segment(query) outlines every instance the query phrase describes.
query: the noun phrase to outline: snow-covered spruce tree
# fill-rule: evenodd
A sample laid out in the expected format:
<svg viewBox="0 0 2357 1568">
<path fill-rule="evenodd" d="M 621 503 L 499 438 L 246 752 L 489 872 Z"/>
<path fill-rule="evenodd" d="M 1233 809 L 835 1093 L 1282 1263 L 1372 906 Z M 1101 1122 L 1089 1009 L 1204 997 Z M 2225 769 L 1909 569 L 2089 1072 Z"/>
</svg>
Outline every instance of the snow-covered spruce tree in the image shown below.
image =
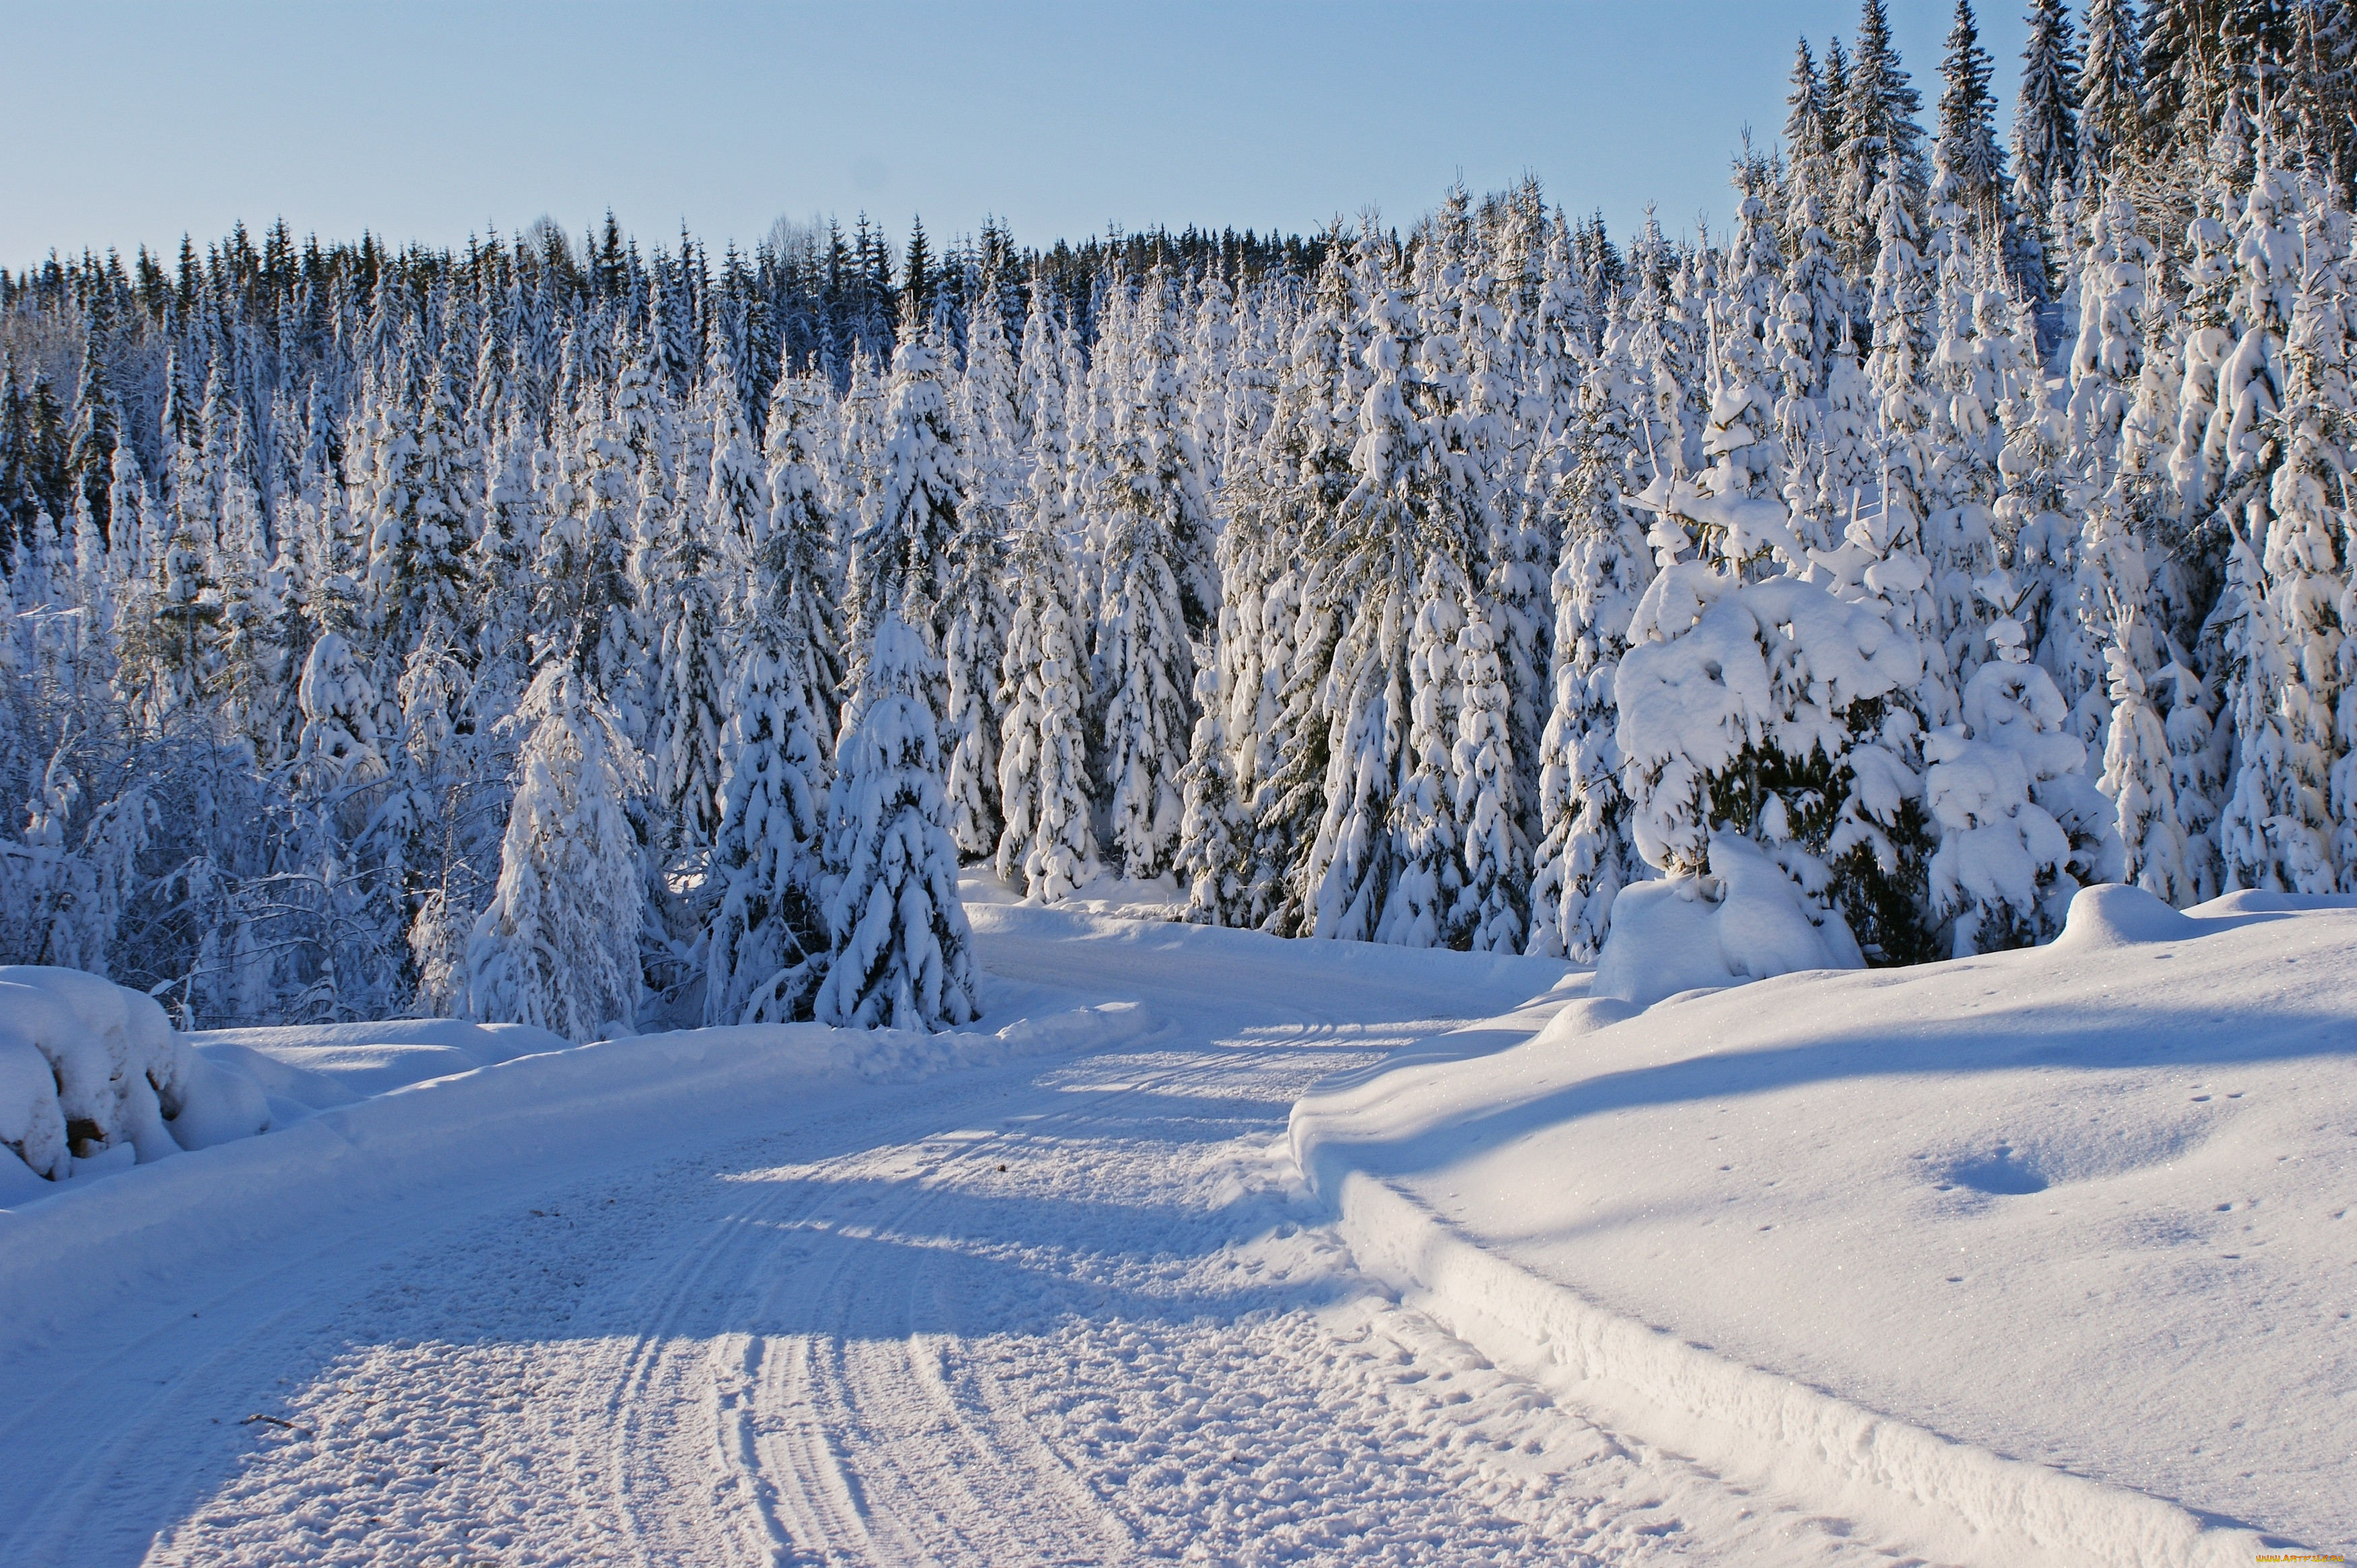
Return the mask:
<svg viewBox="0 0 2357 1568">
<path fill-rule="evenodd" d="M 834 519 L 822 499 L 812 451 L 813 433 L 821 427 L 823 393 L 807 379 L 788 374 L 770 394 L 768 434 L 770 510 L 754 518 L 722 740 L 724 779 L 719 823 L 709 859 L 713 893 L 705 948 L 706 1024 L 775 1022 L 808 1017 L 830 943 L 823 918 L 822 850 L 843 663 L 834 593 Z"/>
<path fill-rule="evenodd" d="M 1942 154 L 1955 181 L 1953 199 L 1965 213 L 1965 231 L 1973 247 L 1987 249 L 2001 257 L 2012 254 L 2018 242 L 2010 231 L 2010 206 L 2005 186 L 2004 156 L 1996 140 L 1994 99 L 1991 92 L 1992 60 L 1981 43 L 1970 0 L 1957 0 L 1942 69 L 1943 88 L 1939 101 L 1935 161 Z"/>
<path fill-rule="evenodd" d="M 1467 591 L 1461 566 L 1442 549 L 1435 548 L 1409 600 L 1414 616 L 1406 635 L 1407 702 L 1406 748 L 1390 818 L 1398 865 L 1372 940 L 1399 945 L 1426 947 L 1444 945 L 1464 886 L 1455 762 L 1464 692 L 1458 666 Z"/>
<path fill-rule="evenodd" d="M 1899 201 L 1911 211 L 1919 209 L 1928 174 L 1921 128 L 1914 119 L 1921 102 L 1901 63 L 1890 32 L 1886 0 L 1863 0 L 1841 116 L 1842 143 L 1834 231 L 1860 269 L 1878 246 L 1884 186 L 1896 185 Z"/>
<path fill-rule="evenodd" d="M 2098 788 L 2115 802 L 2124 854 L 2122 878 L 2181 908 L 2201 901 L 2207 892 L 2195 878 L 2188 839 L 2178 812 L 2173 761 L 2164 720 L 2124 638 L 2105 646 L 2113 711 Z"/>
<path fill-rule="evenodd" d="M 519 759 L 520 775 L 502 843 L 500 875 L 492 900 L 477 920 L 467 951 L 467 1004 L 473 1018 L 536 1026 L 578 1042 L 634 1025 L 642 993 L 640 943 L 646 894 L 638 843 L 624 803 L 644 786 L 639 754 L 575 659 L 559 656 L 544 662 L 514 718 L 528 729 Z"/>
<path fill-rule="evenodd" d="M 1870 602 L 1846 601 L 1814 584 L 1788 575 L 1749 584 L 1703 561 L 1668 564 L 1640 603 L 1615 682 L 1616 730 L 1636 846 L 1648 864 L 1673 875 L 1708 872 L 1714 832 L 1750 838 L 1792 878 L 1818 927 L 1847 932 L 1869 959 L 1909 962 L 1921 952 L 1916 926 L 1923 838 L 1909 752 L 1915 725 L 1907 701 L 1922 666 L 1921 643 L 1896 631 Z"/>
<path fill-rule="evenodd" d="M 485 733 L 502 714 L 477 710 L 478 687 L 465 662 L 466 639 L 438 617 L 426 622 L 403 669 L 396 693 L 402 723 L 390 776 L 367 838 L 371 857 L 407 894 L 403 931 L 421 999 L 437 1014 L 456 1008 L 463 993 L 465 956 L 474 921 L 490 898 L 508 800 L 497 770 L 509 750 Z"/>
<path fill-rule="evenodd" d="M 967 862 L 986 859 L 996 851 L 1002 831 L 997 751 L 1002 718 L 998 697 L 1009 618 L 1007 573 L 1010 520 L 1026 489 L 1018 448 L 1020 424 L 1016 369 L 1006 338 L 996 274 L 976 279 L 978 293 L 968 334 L 967 361 L 954 398 L 962 504 L 950 558 L 944 564 L 942 640 L 946 674 L 942 724 L 952 836 Z"/>
<path fill-rule="evenodd" d="M 2162 708 L 2179 680 L 2199 682 L 2178 660 L 2157 630 L 2153 575 L 2135 516 L 2130 478 L 2123 473 L 2094 499 L 2083 523 L 2073 609 L 2096 638 L 2105 666 L 2107 713 L 2097 789 L 2115 805 L 2113 823 L 2124 852 L 2118 875 L 2179 908 L 2212 896 L 2206 841 L 2186 832 L 2179 814 L 2172 749 Z"/>
<path fill-rule="evenodd" d="M 2085 22 L 2084 52 L 2079 80 L 2079 140 L 2086 169 L 2098 180 L 2115 174 L 2143 142 L 2146 132 L 2136 19 L 2131 0 L 2089 0 Z"/>
<path fill-rule="evenodd" d="M 1016 597 L 1005 663 L 998 760 L 1005 823 L 997 848 L 996 868 L 1001 878 L 1037 902 L 1053 903 L 1068 897 L 1097 874 L 1097 854 L 1088 790 L 1086 742 L 1082 725 L 1088 669 L 1077 607 L 1078 589 L 1068 554 L 1057 535 L 1038 515 L 1016 541 L 1013 564 Z"/>
<path fill-rule="evenodd" d="M 1630 838 L 1629 802 L 1620 784 L 1620 757 L 1613 736 L 1615 680 L 1635 608 L 1653 575 L 1654 561 L 1642 521 L 1621 505 L 1635 394 L 1614 375 L 1609 361 L 1597 368 L 1583 396 L 1580 450 L 1549 502 L 1564 517 L 1564 545 L 1552 585 L 1555 615 L 1554 701 L 1544 742 L 1540 810 L 1544 836 L 1534 856 L 1527 952 L 1591 962 L 1603 947 L 1613 903 L 1622 886 L 1649 873 Z"/>
<path fill-rule="evenodd" d="M 1237 341 L 1236 310 L 1233 294 L 1222 278 L 1213 275 L 1203 278 L 1179 367 L 1180 380 L 1192 417 L 1190 433 L 1207 491 L 1218 486 L 1223 475 L 1227 455 L 1224 443 L 1229 425 L 1224 402 Z"/>
<path fill-rule="evenodd" d="M 1140 351 L 1145 365 L 1137 399 L 1125 414 L 1114 443 L 1103 569 L 1104 585 L 1094 653 L 1094 677 L 1102 726 L 1097 773 L 1106 822 L 1103 846 L 1125 876 L 1143 881 L 1170 870 L 1178 844 L 1185 801 L 1178 779 L 1194 725 L 1194 662 L 1189 630 L 1196 616 L 1213 613 L 1217 589 L 1189 588 L 1195 551 L 1209 548 L 1211 529 L 1176 394 L 1176 347 L 1163 306 Z"/>
<path fill-rule="evenodd" d="M 468 541 L 470 508 L 463 424 L 452 392 L 451 367 L 439 360 L 423 370 L 413 403 L 399 376 L 389 377 L 375 394 L 374 419 L 368 430 L 368 467 L 354 498 L 352 510 L 367 538 L 362 622 L 382 698 L 391 700 L 403 667 L 432 618 L 455 627 L 467 625 L 464 550 Z"/>
<path fill-rule="evenodd" d="M 1239 800 L 1219 669 L 1207 667 L 1197 671 L 1195 695 L 1198 713 L 1189 758 L 1179 776 L 1184 803 L 1179 839 L 1173 867 L 1175 877 L 1188 892 L 1185 918 L 1199 924 L 1241 925 L 1250 898 L 1250 866 L 1244 819 Z"/>
<path fill-rule="evenodd" d="M 831 763 L 826 751 L 828 693 L 814 690 L 811 672 L 832 654 L 811 646 L 817 618 L 807 585 L 772 569 L 791 553 L 772 541 L 763 565 L 764 595 L 745 624 L 723 743 L 727 769 L 720 822 L 709 862 L 715 892 L 705 946 L 705 1021 L 712 1025 L 788 1021 L 808 1017 L 830 945 L 823 916 L 821 855 Z"/>
<path fill-rule="evenodd" d="M 1195 438 L 1179 355 L 1177 285 L 1164 275 L 1150 276 L 1138 303 L 1140 319 L 1133 362 L 1136 396 L 1132 411 L 1140 415 L 1152 456 L 1154 503 L 1162 513 L 1188 637 L 1206 637 L 1216 620 L 1221 577 L 1216 556 L 1217 524 L 1209 503 L 1210 478 Z"/>
<path fill-rule="evenodd" d="M 2227 644 L 2240 666 L 2232 687 L 2238 769 L 2218 828 L 2229 886 L 2311 892 L 2357 890 L 2357 698 L 2343 701 L 2343 691 L 2357 691 L 2357 654 L 2350 651 L 2357 600 L 2344 551 L 2345 482 L 2357 446 L 2357 421 L 2346 371 L 2347 338 L 2337 302 L 2346 291 L 2347 224 L 2310 209 L 2291 257 L 2251 253 L 2283 233 L 2284 219 L 2253 223 L 2244 244 L 2246 287 L 2255 295 L 2287 264 L 2295 297 L 2283 339 L 2265 336 L 2276 302 L 2255 300 L 2237 362 L 2257 347 L 2276 355 L 2275 376 L 2230 365 L 2225 382 L 2239 382 L 2231 403 L 2222 388 L 2219 419 L 2230 418 L 2233 403 L 2258 404 L 2229 426 L 2247 426 L 2230 480 L 2245 470 L 2266 489 L 2247 501 L 2233 548 L 2229 602 L 2240 613 Z M 2287 217 L 2293 199 L 2287 191 L 2275 199 Z M 2256 186 L 2250 199 L 2255 213 L 2264 197 Z"/>
<path fill-rule="evenodd" d="M 2183 243 L 2184 295 L 2179 311 L 2183 378 L 2179 392 L 2179 420 L 2168 471 L 2179 503 L 2177 523 L 2185 532 L 2207 519 L 2224 469 L 2223 430 L 2213 430 L 2222 369 L 2236 346 L 2234 249 L 2223 218 L 2225 194 L 2212 186 L 2197 193 L 2198 210 L 2188 226 Z"/>
<path fill-rule="evenodd" d="M 1930 918 L 1947 933 L 1946 951 L 1957 957 L 2030 945 L 2058 935 L 2070 897 L 2084 883 L 2118 880 L 2122 856 L 2110 810 L 2083 775 L 2087 749 L 2067 725 L 2068 711 L 2050 675 L 2024 656 L 2018 633 L 1997 640 L 2001 655 L 1977 670 L 1963 695 L 1961 724 L 1938 729 L 1925 739 L 1924 807 L 1940 827 L 1940 843 L 1930 862 Z"/>
<path fill-rule="evenodd" d="M 1814 206 L 1821 224 L 1823 211 L 1834 194 L 1834 111 L 1827 100 L 1825 86 L 1805 36 L 1798 40 L 1793 65 L 1788 78 L 1787 115 L 1782 133 L 1788 165 L 1786 193 L 1791 212 L 1797 213 L 1803 204 Z"/>
<path fill-rule="evenodd" d="M 2143 332 L 2147 303 L 2147 270 L 2155 257 L 2152 246 L 2138 234 L 2134 206 L 2124 198 L 2114 198 L 2097 209 L 2088 247 L 2078 260 L 2080 318 L 2071 358 L 2070 437 L 2085 486 L 2099 494 L 2117 467 L 2120 434 L 2147 358 Z"/>
<path fill-rule="evenodd" d="M 825 837 L 826 923 L 833 936 L 827 972 L 813 1003 L 818 1021 L 838 1026 L 942 1030 L 969 1022 L 980 1014 L 971 933 L 958 892 L 956 851 L 946 832 L 940 755 L 929 694 L 935 664 L 920 635 L 901 619 L 895 606 L 881 602 L 835 759 Z"/>
<path fill-rule="evenodd" d="M 645 788 L 644 760 L 615 708 L 608 682 L 637 679 L 616 654 L 634 594 L 627 569 L 629 447 L 593 406 L 573 469 L 555 484 L 542 550 L 533 681 L 509 723 L 523 733 L 495 890 L 470 933 L 466 952 L 466 1011 L 481 1021 L 530 1023 L 581 1041 L 610 1024 L 634 1027 L 644 987 L 640 949 L 648 909 L 641 851 L 627 809 Z"/>
<path fill-rule="evenodd" d="M 710 843 L 721 807 L 723 703 L 731 680 L 722 620 L 726 609 L 714 542 L 743 528 L 756 502 L 750 494 L 722 489 L 722 479 L 751 478 L 748 448 L 725 438 L 715 446 L 711 491 L 666 506 L 653 491 L 642 499 L 633 564 L 638 596 L 652 619 L 647 744 L 651 843 L 666 861 L 694 862 Z M 707 508 L 733 502 L 734 516 Z"/>
<path fill-rule="evenodd" d="M 292 781 L 298 795 L 331 804 L 348 836 L 357 836 L 368 815 L 368 802 L 356 790 L 387 772 L 375 720 L 381 705 L 372 677 L 343 636 L 332 631 L 322 634 L 311 646 L 298 682 L 298 703 L 304 720 L 293 765 Z"/>
<path fill-rule="evenodd" d="M 470 546 L 469 578 L 480 593 L 471 660 L 484 706 L 498 714 L 510 712 L 529 682 L 533 567 L 543 543 L 545 473 L 551 456 L 524 426 L 511 422 L 496 435 L 488 462 L 481 532 Z"/>
<path fill-rule="evenodd" d="M 995 852 L 1004 827 L 997 755 L 1003 714 L 998 696 L 1011 613 L 1008 598 L 1009 550 L 1005 530 L 1013 497 L 1008 469 L 1003 461 L 991 467 L 970 464 L 972 478 L 944 576 L 946 623 L 942 639 L 945 668 L 943 737 L 948 752 L 946 782 L 952 838 L 967 861 L 985 859 Z"/>
<path fill-rule="evenodd" d="M 2066 0 L 2031 0 L 2013 133 L 2015 205 L 2022 214 L 2023 245 L 2014 276 L 2034 300 L 2044 301 L 2051 286 L 2048 261 L 2057 253 L 2040 231 L 2055 188 L 2076 180 L 2079 171 L 2078 90 L 2081 59 Z"/>
<path fill-rule="evenodd" d="M 1369 246 L 1373 334 L 1362 357 L 1372 377 L 1365 393 L 1351 464 L 1356 478 L 1326 548 L 1332 560 L 1330 594 L 1347 619 L 1331 660 L 1333 705 L 1323 816 L 1307 870 L 1316 937 L 1371 940 L 1389 919 L 1395 936 L 1409 933 L 1389 907 L 1406 866 L 1399 805 L 1410 764 L 1411 655 L 1426 558 L 1434 552 L 1433 461 L 1426 425 L 1408 403 L 1403 382 L 1415 357 L 1418 320 L 1403 292 L 1389 284 L 1387 257 Z M 1435 889 L 1431 919 L 1439 917 Z"/>
<path fill-rule="evenodd" d="M 965 499 L 959 485 L 957 443 L 943 382 L 940 349 L 912 311 L 904 316 L 892 367 L 885 444 L 877 458 L 874 493 L 864 499 L 851 550 L 847 633 L 855 659 L 864 657 L 888 601 L 938 649 L 954 608 L 945 598 L 943 575 L 952 553 Z M 942 671 L 936 670 L 928 689 L 928 703 L 940 704 Z"/>
<path fill-rule="evenodd" d="M 1510 698 L 1493 630 L 1478 597 L 1459 635 L 1458 667 L 1461 698 L 1453 762 L 1457 793 L 1454 807 L 1462 837 L 1463 885 L 1448 919 L 1450 945 L 1482 951 L 1518 951 L 1528 924 L 1529 850 L 1517 811 L 1521 790 L 1510 731 Z"/>
<path fill-rule="evenodd" d="M 1329 548 L 1297 548 L 1293 542 L 1330 540 L 1344 499 L 1354 487 L 1351 458 L 1358 435 L 1356 393 L 1364 370 L 1351 360 L 1351 342 L 1359 305 L 1340 229 L 1332 232 L 1308 311 L 1293 328 L 1288 359 L 1261 449 L 1230 489 L 1231 523 L 1241 550 L 1257 534 L 1275 562 L 1260 599 L 1260 663 L 1270 712 L 1254 719 L 1255 757 L 1237 773 L 1253 777 L 1250 924 L 1285 936 L 1305 934 L 1315 920 L 1315 886 L 1308 872 L 1328 802 L 1333 704 L 1328 681 L 1346 623 L 1332 587 L 1339 577 Z"/>
</svg>

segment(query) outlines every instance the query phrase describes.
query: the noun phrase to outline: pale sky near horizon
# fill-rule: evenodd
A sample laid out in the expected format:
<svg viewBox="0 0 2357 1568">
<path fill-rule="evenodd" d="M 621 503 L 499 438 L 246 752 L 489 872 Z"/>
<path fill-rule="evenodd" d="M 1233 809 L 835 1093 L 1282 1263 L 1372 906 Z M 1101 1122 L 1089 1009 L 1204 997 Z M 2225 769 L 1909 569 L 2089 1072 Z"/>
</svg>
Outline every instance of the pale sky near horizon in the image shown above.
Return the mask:
<svg viewBox="0 0 2357 1568">
<path fill-rule="evenodd" d="M 18 269 L 57 251 L 174 249 L 284 216 L 297 234 L 449 244 L 551 215 L 576 235 L 609 208 L 645 247 L 673 241 L 682 223 L 716 250 L 732 237 L 747 249 L 780 216 L 869 214 L 899 238 L 918 213 L 937 242 L 972 232 L 995 213 L 1028 245 L 1161 223 L 1303 232 L 1372 204 L 1405 223 L 1460 176 L 1478 193 L 1537 173 L 1553 200 L 1604 217 L 1624 239 L 1652 199 L 1672 230 L 1732 215 L 1726 169 L 1746 124 L 1763 145 L 1777 140 L 1795 38 L 1854 35 L 1857 0 L 1662 0 L 1636 3 L 1317 3 L 756 5 L 735 1 L 355 4 L 221 0 L 197 5 L 0 0 L 0 90 L 14 143 L 0 165 L 0 264 Z M 1932 123 L 1953 0 L 1890 0 L 1896 40 Z M 2025 29 L 2015 0 L 1976 5 L 2002 114 L 2013 99 Z"/>
</svg>

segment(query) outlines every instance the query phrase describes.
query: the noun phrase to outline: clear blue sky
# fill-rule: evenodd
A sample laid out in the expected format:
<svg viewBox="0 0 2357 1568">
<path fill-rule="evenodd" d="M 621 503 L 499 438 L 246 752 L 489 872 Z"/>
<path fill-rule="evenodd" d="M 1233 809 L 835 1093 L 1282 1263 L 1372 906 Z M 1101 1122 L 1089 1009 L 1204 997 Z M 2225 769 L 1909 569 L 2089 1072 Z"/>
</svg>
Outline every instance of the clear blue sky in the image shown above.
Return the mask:
<svg viewBox="0 0 2357 1568">
<path fill-rule="evenodd" d="M 937 240 L 972 231 L 996 213 L 1027 243 L 1163 222 L 1304 231 L 1372 202 L 1403 221 L 1429 206 L 1458 172 L 1478 193 L 1535 171 L 1553 198 L 1628 233 L 1651 199 L 1672 228 L 1732 212 L 1724 174 L 1742 125 L 1775 140 L 1794 39 L 1855 32 L 1857 0 L 1626 0 L 1618 4 L 292 4 L 0 0 L 0 86 L 11 147 L 0 163 L 0 263 L 18 268 L 56 249 L 160 247 L 285 216 L 297 233 L 449 243 L 551 214 L 576 234 L 608 208 L 649 245 L 679 231 L 750 244 L 780 215 L 869 213 L 899 236 L 918 212 Z M 1894 31 L 1930 117 L 1953 0 L 1891 0 Z M 2017 0 L 1980 7 L 2001 104 L 2010 105 L 2023 31 Z"/>
</svg>

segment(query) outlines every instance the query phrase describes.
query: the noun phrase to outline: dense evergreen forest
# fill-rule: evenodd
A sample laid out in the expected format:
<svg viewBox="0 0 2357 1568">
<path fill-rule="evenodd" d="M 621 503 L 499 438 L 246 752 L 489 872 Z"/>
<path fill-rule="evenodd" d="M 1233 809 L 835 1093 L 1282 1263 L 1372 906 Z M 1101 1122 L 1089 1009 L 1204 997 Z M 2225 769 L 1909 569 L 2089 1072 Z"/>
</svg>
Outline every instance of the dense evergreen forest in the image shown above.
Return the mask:
<svg viewBox="0 0 2357 1568">
<path fill-rule="evenodd" d="M 749 253 L 542 224 L 451 252 L 238 231 L 199 251 L 50 259 L 0 282 L 0 961 L 74 965 L 155 992 L 189 1025 L 448 1013 L 590 1036 L 618 1025 L 798 1018 L 940 1028 L 975 1014 L 960 865 L 1051 902 L 1114 885 L 1188 919 L 1313 937 L 1597 957 L 1619 892 L 1638 880 L 1778 878 L 1839 952 L 1896 964 L 2044 940 L 2079 886 L 2128 879 L 2183 906 L 2235 887 L 2357 892 L 2357 584 L 2352 578 L 2357 8 L 2344 0 L 2034 0 L 2007 146 L 1996 135 L 1997 71 L 1960 0 L 1930 112 L 1869 0 L 1851 38 L 1799 46 L 1781 136 L 1735 156 L 1730 229 L 1610 236 L 1527 182 L 1394 224 L 1372 213 L 1308 236 L 1157 231 L 1028 249 L 997 224 L 953 242 L 783 221 Z"/>
</svg>

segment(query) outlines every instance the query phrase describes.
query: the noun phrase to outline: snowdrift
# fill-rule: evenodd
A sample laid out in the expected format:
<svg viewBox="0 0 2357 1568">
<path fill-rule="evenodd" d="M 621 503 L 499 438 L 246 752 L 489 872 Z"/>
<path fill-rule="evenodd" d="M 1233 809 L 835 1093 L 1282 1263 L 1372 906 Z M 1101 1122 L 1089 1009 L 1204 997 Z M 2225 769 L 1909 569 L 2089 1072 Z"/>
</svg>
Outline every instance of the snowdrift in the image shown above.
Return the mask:
<svg viewBox="0 0 2357 1568">
<path fill-rule="evenodd" d="M 175 1033 L 155 1000 L 79 971 L 36 966 L 0 966 L 0 1204 L 48 1190 L 50 1182 L 118 1169 L 252 1135 L 271 1122 L 264 1091 L 251 1078 L 200 1056 Z"/>
<path fill-rule="evenodd" d="M 546 1030 L 511 1024 L 478 1024 L 448 1019 L 399 1019 L 326 1025 L 195 1031 L 183 1037 L 203 1056 L 253 1078 L 273 1097 L 305 1111 L 329 1109 L 369 1096 L 533 1054 L 569 1048 L 572 1043 Z"/>
<path fill-rule="evenodd" d="M 1651 1442 L 1853 1509 L 1932 1556 L 1986 1562 L 2248 1563 L 2264 1530 L 2323 1547 L 2357 1537 L 2357 902 L 2243 894 L 2181 914 L 2132 887 L 2083 892 L 2053 946 L 1900 971 L 1794 974 L 1635 1009 L 1573 980 L 1526 1011 L 1326 1087 L 1296 1106 L 1292 1140 L 1305 1174 L 1339 1204 L 1361 1263 L 1392 1275 L 1500 1360 L 1523 1363 Z"/>
</svg>

